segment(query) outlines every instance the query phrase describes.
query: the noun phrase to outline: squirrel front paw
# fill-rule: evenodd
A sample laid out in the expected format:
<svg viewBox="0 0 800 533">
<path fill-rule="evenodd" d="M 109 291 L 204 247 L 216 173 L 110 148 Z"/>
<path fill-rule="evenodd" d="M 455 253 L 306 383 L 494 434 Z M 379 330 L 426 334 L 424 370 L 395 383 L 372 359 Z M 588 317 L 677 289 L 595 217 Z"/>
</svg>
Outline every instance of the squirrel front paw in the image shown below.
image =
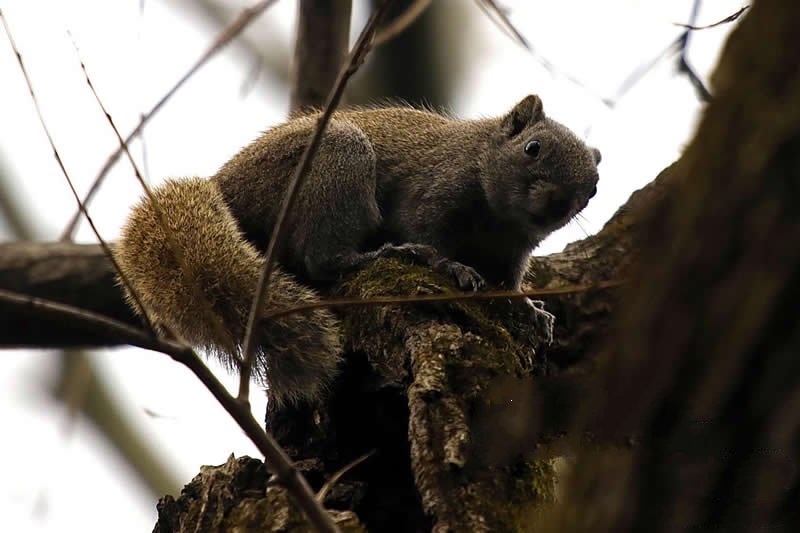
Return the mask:
<svg viewBox="0 0 800 533">
<path fill-rule="evenodd" d="M 458 262 L 446 259 L 442 259 L 433 266 L 437 269 L 455 278 L 460 289 L 476 291 L 485 288 L 486 284 L 482 276 L 473 268 Z"/>
<path fill-rule="evenodd" d="M 410 243 L 400 245 L 386 244 L 376 251 L 376 255 L 380 257 L 396 258 L 414 263 L 431 267 L 438 271 L 453 277 L 461 290 L 469 290 L 476 291 L 484 288 L 486 284 L 482 276 L 473 268 L 458 262 L 441 257 L 434 247 L 427 245 Z"/>
</svg>

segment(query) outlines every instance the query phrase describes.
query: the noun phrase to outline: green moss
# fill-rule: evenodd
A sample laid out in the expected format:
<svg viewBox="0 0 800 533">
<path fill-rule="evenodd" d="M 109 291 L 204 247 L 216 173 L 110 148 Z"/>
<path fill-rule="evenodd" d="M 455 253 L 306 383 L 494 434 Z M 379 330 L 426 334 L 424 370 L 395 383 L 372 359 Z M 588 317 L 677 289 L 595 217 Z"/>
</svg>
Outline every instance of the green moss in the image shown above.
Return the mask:
<svg viewBox="0 0 800 533">
<path fill-rule="evenodd" d="M 505 374 L 517 374 L 522 372 L 520 351 L 524 349 L 517 344 L 502 323 L 494 304 L 488 301 L 403 304 L 395 306 L 353 308 L 343 315 L 344 336 L 357 346 L 362 346 L 372 338 L 386 338 L 387 330 L 391 330 L 390 309 L 399 309 L 405 306 L 413 306 L 422 319 L 437 319 L 458 324 L 465 333 L 476 335 L 475 342 L 467 343 L 465 348 L 447 359 L 447 371 L 456 391 L 474 391 L 477 385 L 496 375 Z M 460 294 L 448 277 L 421 266 L 412 265 L 391 259 L 378 259 L 371 265 L 339 283 L 336 294 L 341 297 L 356 297 L 366 299 L 379 296 L 401 296 L 443 294 Z"/>
<path fill-rule="evenodd" d="M 504 529 L 510 531 L 529 531 L 537 515 L 541 510 L 543 505 L 552 504 L 555 500 L 556 473 L 550 461 L 522 461 L 512 466 L 506 468 L 510 470 L 504 478 L 512 485 L 507 488 L 508 499 L 496 499 L 498 513 L 496 517 Z"/>
<path fill-rule="evenodd" d="M 532 523 L 547 505 L 555 502 L 556 473 L 551 461 L 521 461 L 506 467 L 492 467 L 481 474 L 482 482 L 477 482 L 482 486 L 480 491 L 483 495 L 479 503 L 482 507 L 481 514 L 487 519 L 487 523 L 492 531 L 530 531 Z M 472 480 L 473 484 L 478 480 Z"/>
<path fill-rule="evenodd" d="M 339 285 L 339 291 L 344 295 L 353 297 L 357 296 L 365 298 L 384 295 L 399 295 L 439 293 L 447 291 L 450 287 L 445 278 L 425 267 L 408 264 L 392 259 L 378 259 L 366 268 L 356 272 L 350 277 L 342 281 Z"/>
<path fill-rule="evenodd" d="M 523 494 L 527 493 L 538 502 L 554 503 L 555 499 L 555 490 L 556 472 L 551 460 L 542 460 L 540 461 L 532 461 L 522 462 L 512 467 L 515 471 L 511 474 L 517 484 L 514 494 Z"/>
<path fill-rule="evenodd" d="M 443 344 L 432 348 L 431 354 L 437 358 L 430 366 L 443 365 L 447 382 L 446 389 L 462 402 L 462 409 L 467 413 L 486 400 L 486 387 L 500 376 L 519 376 L 527 372 L 522 362 L 533 349 L 518 342 L 502 322 L 510 308 L 508 302 L 461 301 L 442 303 L 409 304 L 375 307 L 354 307 L 345 310 L 342 317 L 346 336 L 352 347 L 388 359 L 395 349 L 398 357 L 404 357 L 403 339 L 410 320 L 434 320 L 457 325 L 460 329 L 457 348 L 445 331 L 437 341 Z M 470 485 L 475 491 L 476 504 L 485 508 L 487 523 L 502 531 L 525 531 L 539 504 L 554 501 L 555 473 L 550 461 L 519 461 L 510 466 L 479 468 L 471 473 L 450 472 L 456 483 Z M 459 293 L 448 278 L 423 267 L 406 264 L 395 260 L 381 259 L 339 283 L 336 294 L 341 297 L 360 298 Z M 413 306 L 413 314 L 407 311 Z M 440 354 L 448 354 L 442 360 Z"/>
</svg>

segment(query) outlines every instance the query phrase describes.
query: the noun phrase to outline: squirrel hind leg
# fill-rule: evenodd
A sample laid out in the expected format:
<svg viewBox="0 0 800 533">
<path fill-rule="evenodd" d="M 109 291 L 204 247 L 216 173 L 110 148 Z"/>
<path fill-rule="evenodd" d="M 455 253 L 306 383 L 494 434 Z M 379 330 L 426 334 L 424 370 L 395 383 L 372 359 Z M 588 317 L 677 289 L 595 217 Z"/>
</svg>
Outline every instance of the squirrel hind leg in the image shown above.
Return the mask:
<svg viewBox="0 0 800 533">
<path fill-rule="evenodd" d="M 292 234 L 288 240 L 291 265 L 296 271 L 315 281 L 335 281 L 343 273 L 358 267 L 363 263 L 360 252 L 369 236 L 374 234 L 383 222 L 376 197 L 376 155 L 370 141 L 359 127 L 343 119 L 335 119 L 331 123 L 318 150 L 311 170 L 299 194 L 297 207 L 290 223 Z"/>
</svg>

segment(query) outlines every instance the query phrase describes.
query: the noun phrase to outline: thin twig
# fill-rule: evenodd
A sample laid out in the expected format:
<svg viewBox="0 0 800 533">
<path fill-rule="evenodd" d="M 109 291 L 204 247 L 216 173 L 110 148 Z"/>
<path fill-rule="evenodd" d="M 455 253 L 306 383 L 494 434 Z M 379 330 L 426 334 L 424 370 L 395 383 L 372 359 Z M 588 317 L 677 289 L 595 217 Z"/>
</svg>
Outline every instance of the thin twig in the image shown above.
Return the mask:
<svg viewBox="0 0 800 533">
<path fill-rule="evenodd" d="M 231 416 L 264 456 L 264 461 L 317 530 L 327 532 L 339 532 L 338 528 L 330 516 L 316 499 L 309 485 L 296 469 L 291 460 L 272 437 L 261 427 L 248 408 L 236 400 L 190 347 L 180 342 L 151 336 L 143 330 L 103 315 L 61 303 L 0 289 L 0 301 L 15 307 L 21 312 L 35 311 L 40 315 L 68 321 L 120 339 L 128 344 L 163 353 L 190 369 Z"/>
<path fill-rule="evenodd" d="M 355 459 L 341 468 L 331 476 L 331 477 L 318 492 L 316 496 L 317 501 L 322 504 L 328 493 L 333 487 L 340 480 L 342 476 L 360 464 L 375 454 L 375 450 L 366 453 Z"/>
<path fill-rule="evenodd" d="M 609 280 L 586 285 L 569 285 L 561 287 L 548 289 L 536 289 L 525 291 L 507 291 L 463 292 L 448 294 L 419 295 L 403 296 L 382 296 L 366 298 L 346 298 L 323 300 L 316 302 L 295 305 L 291 307 L 270 312 L 264 315 L 264 320 L 272 320 L 296 313 L 326 308 L 384 306 L 388 305 L 430 303 L 442 303 L 504 299 L 517 299 L 572 294 L 612 288 L 618 288 L 624 286 L 627 282 L 620 280 Z"/>
<path fill-rule="evenodd" d="M 681 36 L 680 52 L 678 60 L 678 71 L 686 75 L 689 81 L 696 91 L 700 99 L 705 102 L 709 102 L 712 97 L 711 93 L 691 66 L 688 59 L 688 50 L 692 32 L 686 29 Z M 700 10 L 701 0 L 695 0 L 690 14 L 689 25 L 694 25 Z"/>
<path fill-rule="evenodd" d="M 375 47 L 383 45 L 397 37 L 416 21 L 427 9 L 431 4 L 433 0 L 416 0 L 407 7 L 405 11 L 396 17 L 389 23 L 378 31 L 377 31 L 373 41 L 373 46 Z"/>
<path fill-rule="evenodd" d="M 504 9 L 499 6 L 494 0 L 476 0 L 478 6 L 482 9 L 489 19 L 527 50 L 532 51 L 531 45 L 521 32 L 512 24 Z"/>
<path fill-rule="evenodd" d="M 610 107 L 614 107 L 619 100 L 651 70 L 657 66 L 661 61 L 675 53 L 678 53 L 678 71 L 686 75 L 701 100 L 707 102 L 711 100 L 712 96 L 710 92 L 691 66 L 688 61 L 687 54 L 691 31 L 687 28 L 666 47 L 652 59 L 636 68 L 620 85 L 614 97 L 607 100 Z M 696 0 L 693 4 L 689 19 L 691 24 L 695 21 L 699 11 L 700 0 Z"/>
<path fill-rule="evenodd" d="M 685 53 L 682 53 L 679 58 L 678 69 L 681 72 L 686 75 L 690 83 L 695 90 L 700 100 L 707 103 L 711 101 L 712 95 L 710 91 L 691 65 L 690 64 Z"/>
<path fill-rule="evenodd" d="M 676 26 L 695 31 L 709 29 L 738 20 L 750 6 L 746 5 L 741 8 L 734 13 L 714 23 L 702 26 L 697 26 L 690 22 L 689 24 L 679 23 L 672 23 Z"/>
<path fill-rule="evenodd" d="M 659 64 L 664 59 L 679 51 L 684 38 L 684 34 L 681 35 L 675 39 L 652 59 L 634 69 L 619 86 L 613 97 L 605 100 L 608 106 L 613 108 L 625 94 L 639 82 L 645 75 Z"/>
<path fill-rule="evenodd" d="M 267 249 L 257 288 L 250 311 L 245 336 L 242 369 L 241 367 L 238 399 L 243 403 L 248 403 L 250 374 L 256 347 L 256 324 L 260 318 L 262 308 L 267 296 L 267 287 L 275 261 L 275 252 L 285 235 L 286 230 L 285 219 L 294 206 L 298 192 L 309 171 L 327 125 L 340 100 L 347 82 L 363 62 L 368 51 L 378 23 L 390 4 L 392 0 L 383 0 L 375 9 L 360 35 L 351 52 L 347 62 L 340 71 L 336 82 L 328 97 L 324 110 L 317 121 L 314 132 L 288 185 Z"/>
<path fill-rule="evenodd" d="M 152 335 L 156 335 L 151 319 L 142 305 L 140 297 L 127 277 L 120 267 L 108 245 L 102 237 L 87 210 L 84 204 L 81 200 L 67 171 L 45 121 L 31 81 L 19 50 L 14 40 L 6 19 L 0 8 L 0 16 L 10 44 L 14 52 L 31 97 L 40 123 L 52 150 L 57 163 L 78 205 L 79 213 L 85 217 L 105 254 L 108 258 L 123 284 L 130 293 L 136 303 L 142 310 L 142 316 Z"/>
<path fill-rule="evenodd" d="M 259 65 L 258 70 L 263 69 L 268 72 L 281 87 L 286 85 L 290 76 L 290 49 L 279 36 L 278 27 L 281 23 L 273 18 L 270 25 L 264 20 L 257 35 L 253 33 L 241 36 L 237 41 L 237 46 L 248 56 L 244 59 L 251 65 Z M 230 12 L 235 9 L 235 5 L 227 0 L 178 0 L 184 10 L 189 9 L 194 11 L 193 15 L 199 15 L 209 27 L 223 27 L 227 24 L 230 17 Z M 261 73 L 255 72 L 250 77 L 258 77 Z"/>
<path fill-rule="evenodd" d="M 2 289 L 0 289 L 0 300 L 16 307 L 21 311 L 32 310 L 36 311 L 39 316 L 46 318 L 56 318 L 76 327 L 83 326 L 89 331 L 102 334 L 122 344 L 128 344 L 150 350 L 158 351 L 174 357 L 177 352 L 191 349 L 183 343 L 169 339 L 153 337 L 143 329 L 109 317 L 105 315 L 66 304 Z"/>
<path fill-rule="evenodd" d="M 142 130 L 149 121 L 186 81 L 190 78 L 212 57 L 236 37 L 265 10 L 277 0 L 262 0 L 252 6 L 244 9 L 236 19 L 219 34 L 210 46 L 191 67 L 159 101 L 148 112 L 143 114 L 137 126 L 125 138 L 125 144 L 130 144 Z M 109 171 L 123 153 L 121 146 L 109 156 L 83 199 L 83 205 L 89 205 Z M 80 213 L 75 213 L 61 236 L 62 242 L 71 240 L 79 221 Z"/>
<path fill-rule="evenodd" d="M 516 42 L 525 48 L 543 68 L 549 72 L 552 76 L 563 78 L 581 89 L 608 107 L 612 107 L 608 100 L 599 95 L 588 87 L 583 81 L 559 68 L 552 62 L 536 51 L 524 35 L 513 24 L 504 9 L 499 6 L 494 0 L 476 0 L 478 7 L 482 10 L 489 20 L 497 26 L 502 31 Z"/>
<path fill-rule="evenodd" d="M 179 267 L 178 271 L 188 278 L 185 283 L 193 293 L 195 303 L 202 307 L 202 312 L 209 318 L 218 338 L 224 338 L 228 335 L 219 315 L 215 312 L 211 303 L 201 290 L 196 282 L 194 270 L 190 268 L 182 249 L 178 244 L 169 226 L 161 208 L 160 204 L 145 180 L 126 143 L 122 137 L 111 115 L 100 98 L 92 82 L 77 45 L 71 34 L 69 34 L 86 81 L 99 107 L 104 114 L 132 168 L 136 178 L 143 189 L 149 201 L 158 222 L 162 228 L 167 240 L 167 244 L 172 252 Z M 176 333 L 164 324 L 160 327 L 174 337 Z M 145 312 L 142 302 L 137 299 L 135 303 Z"/>
</svg>

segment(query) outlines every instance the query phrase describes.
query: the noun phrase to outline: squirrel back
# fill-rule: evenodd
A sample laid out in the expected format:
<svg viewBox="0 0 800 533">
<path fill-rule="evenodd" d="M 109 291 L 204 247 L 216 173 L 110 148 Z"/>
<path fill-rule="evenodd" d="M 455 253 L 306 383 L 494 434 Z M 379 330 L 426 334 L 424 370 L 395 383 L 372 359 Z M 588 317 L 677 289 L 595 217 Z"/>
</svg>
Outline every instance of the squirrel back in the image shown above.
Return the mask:
<svg viewBox="0 0 800 533">
<path fill-rule="evenodd" d="M 318 148 L 311 169 L 286 220 L 286 239 L 276 256 L 281 267 L 272 276 L 266 309 L 280 309 L 318 298 L 312 289 L 298 283 L 292 274 L 309 283 L 329 282 L 380 257 L 393 257 L 429 266 L 454 278 L 461 289 L 477 290 L 487 283 L 518 289 L 532 249 L 547 235 L 573 218 L 596 192 L 600 155 L 564 126 L 545 116 L 540 98 L 530 94 L 503 116 L 476 120 L 460 120 L 406 107 L 335 112 Z M 316 125 L 317 114 L 296 117 L 267 131 L 223 165 L 211 179 L 170 180 L 155 190 L 156 206 L 145 198 L 135 207 L 117 245 L 118 259 L 154 322 L 215 354 L 234 369 L 239 362 L 248 314 L 264 259 L 261 253 L 273 229 L 286 188 Z M 342 341 L 332 312 L 318 310 L 262 322 L 255 377 L 268 384 L 271 399 L 278 403 L 318 400 L 336 371 Z"/>
<path fill-rule="evenodd" d="M 158 209 L 145 197 L 134 207 L 114 251 L 120 266 L 127 274 L 156 327 L 167 328 L 193 345 L 206 350 L 234 370 L 241 355 L 250 304 L 254 296 L 264 259 L 254 246 L 245 240 L 214 182 L 206 179 L 189 178 L 167 181 L 153 191 Z M 260 384 L 268 383 L 271 400 L 279 404 L 319 398 L 335 374 L 341 348 L 340 332 L 335 317 L 326 309 L 284 316 L 274 321 L 262 321 L 253 375 Z M 266 309 L 273 311 L 319 300 L 317 294 L 277 266 L 271 278 Z M 128 302 L 141 313 L 128 293 Z M 162 224 L 162 219 L 167 224 L 168 234 Z"/>
<path fill-rule="evenodd" d="M 298 209 L 287 218 L 287 244 L 277 257 L 288 270 L 306 280 L 335 279 L 342 271 L 364 264 L 365 254 L 387 243 L 432 246 L 440 257 L 473 267 L 488 283 L 517 290 L 532 250 L 547 236 L 571 220 L 596 192 L 600 151 L 589 147 L 569 129 L 545 115 L 540 97 L 530 94 L 502 116 L 477 119 L 460 119 L 409 107 L 372 108 L 337 111 L 333 116 L 312 165 L 312 170 L 298 194 Z M 233 157 L 212 177 L 248 239 L 259 247 L 268 242 L 286 187 L 314 129 L 319 113 L 296 117 L 267 131 Z M 461 288 L 475 288 L 478 284 L 458 281 Z M 428 265 L 437 262 L 431 255 Z"/>
</svg>

